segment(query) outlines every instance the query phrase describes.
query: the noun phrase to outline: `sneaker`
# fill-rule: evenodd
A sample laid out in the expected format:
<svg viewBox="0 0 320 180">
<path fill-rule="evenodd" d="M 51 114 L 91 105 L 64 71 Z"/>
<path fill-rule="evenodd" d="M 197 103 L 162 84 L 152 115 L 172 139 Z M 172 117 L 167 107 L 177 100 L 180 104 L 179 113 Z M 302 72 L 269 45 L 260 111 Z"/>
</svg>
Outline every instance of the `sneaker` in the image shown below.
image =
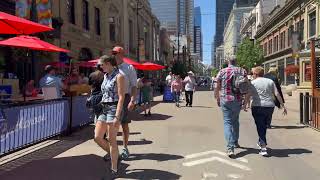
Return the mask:
<svg viewBox="0 0 320 180">
<path fill-rule="evenodd" d="M 103 160 L 107 162 L 111 160 L 111 158 L 109 154 L 106 154 L 103 158 Z"/>
<path fill-rule="evenodd" d="M 191 103 L 189 106 L 190 107 L 192 107 Z"/>
<path fill-rule="evenodd" d="M 189 104 L 187 102 L 186 106 L 187 108 Z"/>
<path fill-rule="evenodd" d="M 268 155 L 267 148 L 262 148 L 259 153 L 261 155 L 265 157 L 269 156 Z"/>
<path fill-rule="evenodd" d="M 121 156 L 120 154 L 121 159 L 125 159 L 129 158 L 130 154 L 127 148 L 124 148 L 122 151 Z"/>
<path fill-rule="evenodd" d="M 258 141 L 257 145 L 260 151 L 262 148 L 259 142 Z"/>
<path fill-rule="evenodd" d="M 241 148 L 241 147 L 238 142 L 236 144 L 235 142 L 234 148 Z"/>
<path fill-rule="evenodd" d="M 235 154 L 234 155 L 234 150 L 228 150 L 227 152 L 227 156 L 230 158 L 234 158 Z"/>
</svg>

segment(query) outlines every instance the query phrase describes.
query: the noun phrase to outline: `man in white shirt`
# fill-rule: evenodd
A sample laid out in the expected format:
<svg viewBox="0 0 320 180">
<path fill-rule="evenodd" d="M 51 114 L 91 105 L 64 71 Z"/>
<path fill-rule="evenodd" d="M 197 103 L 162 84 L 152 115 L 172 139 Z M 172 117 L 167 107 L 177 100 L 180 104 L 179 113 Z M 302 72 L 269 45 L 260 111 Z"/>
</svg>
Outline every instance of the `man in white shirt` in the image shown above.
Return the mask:
<svg viewBox="0 0 320 180">
<path fill-rule="evenodd" d="M 171 84 L 173 80 L 173 75 L 171 71 L 168 76 L 167 75 L 166 80 L 167 86 L 171 86 Z"/>
<path fill-rule="evenodd" d="M 123 134 L 123 144 L 124 148 L 121 154 L 121 159 L 125 159 L 129 157 L 128 143 L 130 130 L 129 129 L 129 123 L 131 123 L 131 121 L 128 116 L 128 111 L 132 111 L 134 109 L 137 92 L 137 75 L 136 71 L 133 66 L 128 64 L 123 61 L 124 55 L 124 49 L 121 47 L 117 46 L 113 48 L 112 52 L 116 57 L 117 62 L 120 73 L 124 75 L 125 76 L 126 86 L 125 92 L 126 92 L 124 104 L 123 115 L 121 123 L 122 124 Z"/>
<path fill-rule="evenodd" d="M 185 88 L 186 104 L 186 108 L 187 106 L 192 107 L 193 101 L 193 95 L 195 91 L 196 82 L 194 76 L 194 74 L 191 70 L 190 72 L 189 70 L 188 75 L 184 80 L 183 82 L 185 83 Z"/>
</svg>

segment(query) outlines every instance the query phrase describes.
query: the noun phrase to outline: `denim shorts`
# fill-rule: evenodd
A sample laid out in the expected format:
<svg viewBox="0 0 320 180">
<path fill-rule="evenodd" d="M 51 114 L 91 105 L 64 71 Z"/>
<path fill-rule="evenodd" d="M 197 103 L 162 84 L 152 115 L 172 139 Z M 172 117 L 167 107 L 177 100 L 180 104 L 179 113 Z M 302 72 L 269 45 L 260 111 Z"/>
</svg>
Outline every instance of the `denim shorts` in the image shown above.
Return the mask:
<svg viewBox="0 0 320 180">
<path fill-rule="evenodd" d="M 117 104 L 113 105 L 103 105 L 101 114 L 99 115 L 98 116 L 97 121 L 101 121 L 107 123 L 113 123 L 115 119 L 116 116 Z"/>
</svg>

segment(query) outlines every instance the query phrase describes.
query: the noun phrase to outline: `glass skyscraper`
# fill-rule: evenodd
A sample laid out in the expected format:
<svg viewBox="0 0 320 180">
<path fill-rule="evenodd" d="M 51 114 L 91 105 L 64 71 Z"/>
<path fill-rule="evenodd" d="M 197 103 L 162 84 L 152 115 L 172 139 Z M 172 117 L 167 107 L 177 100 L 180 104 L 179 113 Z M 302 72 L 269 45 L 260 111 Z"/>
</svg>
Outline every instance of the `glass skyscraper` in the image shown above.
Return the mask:
<svg viewBox="0 0 320 180">
<path fill-rule="evenodd" d="M 149 1 L 151 5 L 152 11 L 157 17 L 160 21 L 161 23 L 161 27 L 162 27 L 166 28 L 168 33 L 176 35 L 177 33 L 177 26 L 178 22 L 177 17 L 178 13 L 178 9 L 177 4 L 178 6 L 177 0 L 149 0 Z"/>
</svg>

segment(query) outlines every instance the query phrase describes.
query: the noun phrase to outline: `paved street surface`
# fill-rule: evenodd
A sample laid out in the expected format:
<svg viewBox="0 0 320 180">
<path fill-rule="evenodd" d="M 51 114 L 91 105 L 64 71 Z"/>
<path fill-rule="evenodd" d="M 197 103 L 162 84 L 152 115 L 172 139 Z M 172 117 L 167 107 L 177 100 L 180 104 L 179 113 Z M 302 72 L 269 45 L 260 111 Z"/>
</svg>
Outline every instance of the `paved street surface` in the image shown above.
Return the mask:
<svg viewBox="0 0 320 180">
<path fill-rule="evenodd" d="M 209 179 L 226 180 L 232 179 L 249 180 L 320 180 L 320 168 L 319 164 L 320 154 L 320 133 L 312 129 L 303 127 L 297 124 L 299 116 L 297 109 L 298 103 L 291 102 L 287 105 L 292 112 L 285 118 L 281 115 L 281 111 L 276 111 L 274 122 L 275 128 L 268 131 L 268 138 L 271 157 L 261 157 L 256 146 L 257 135 L 254 123 L 250 113 L 241 112 L 240 145 L 244 147 L 236 150 L 237 158 L 233 160 L 225 156 L 225 144 L 223 136 L 223 126 L 222 115 L 213 98 L 213 92 L 196 92 L 194 107 L 190 108 L 185 107 L 177 108 L 172 103 L 162 103 L 158 97 L 159 102 L 153 108 L 153 116 L 145 118 L 141 115 L 136 115 L 131 127 L 130 149 L 131 155 L 130 159 L 121 163 L 122 179 L 166 179 L 205 180 Z M 0 180 L 96 180 L 108 175 L 106 169 L 110 166 L 101 159 L 104 153 L 92 140 L 94 127 L 90 126 L 56 143 L 4 165 L 0 169 Z"/>
</svg>

